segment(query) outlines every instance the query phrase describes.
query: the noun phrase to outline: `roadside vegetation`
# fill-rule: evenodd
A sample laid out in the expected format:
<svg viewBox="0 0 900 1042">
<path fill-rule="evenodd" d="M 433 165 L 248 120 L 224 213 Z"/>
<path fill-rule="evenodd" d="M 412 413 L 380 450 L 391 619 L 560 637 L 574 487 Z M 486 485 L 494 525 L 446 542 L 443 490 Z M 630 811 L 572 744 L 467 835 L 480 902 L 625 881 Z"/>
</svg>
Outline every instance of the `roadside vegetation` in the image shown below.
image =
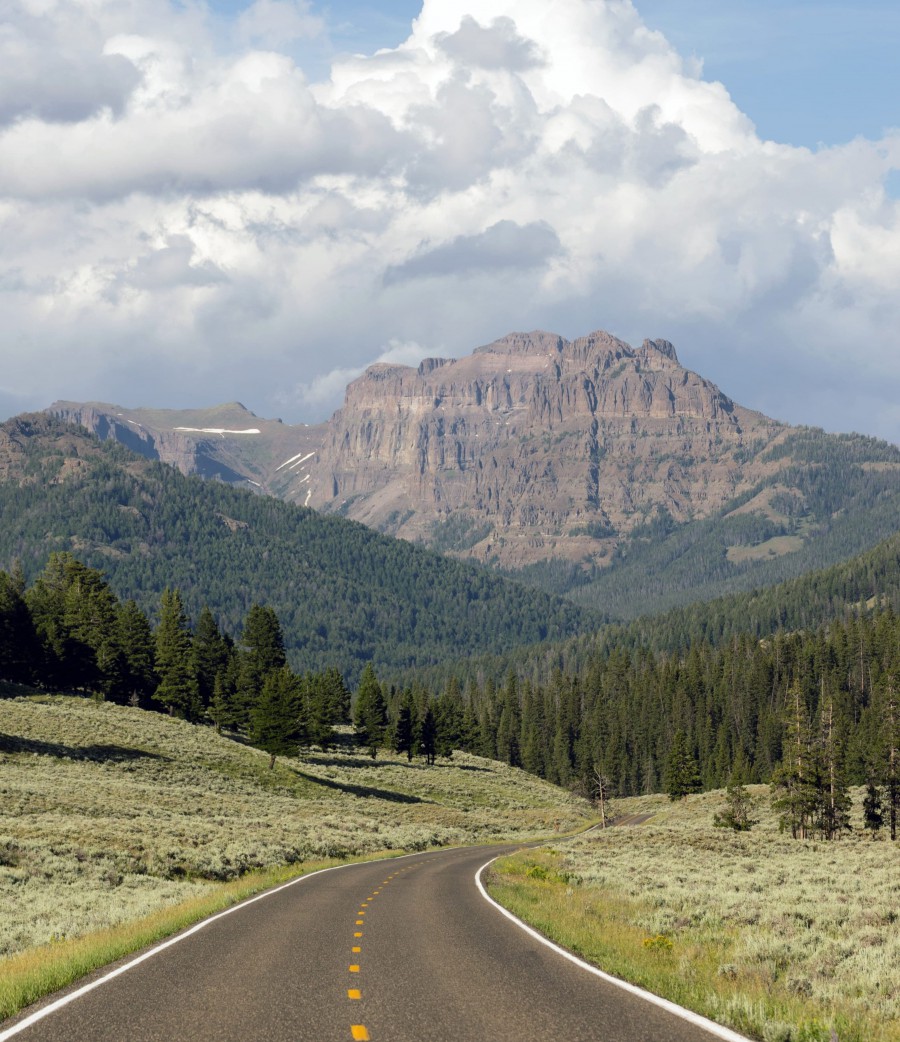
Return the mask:
<svg viewBox="0 0 900 1042">
<path fill-rule="evenodd" d="M 724 792 L 707 792 L 674 802 L 661 795 L 615 801 L 619 821 L 632 814 L 651 815 L 643 824 L 597 830 L 563 844 L 506 858 L 493 866 L 488 887 L 496 899 L 549 937 L 607 971 L 765 1042 L 897 1042 L 900 1038 L 900 885 L 895 846 L 885 839 L 872 840 L 862 823 L 863 790 L 854 792 L 853 830 L 838 842 L 800 841 L 781 831 L 768 786 L 748 786 L 758 823 L 750 832 L 714 827 L 714 816 L 728 806 Z"/>
<path fill-rule="evenodd" d="M 272 769 L 269 755 L 182 720 L 85 698 L 37 696 L 0 700 L 0 1017 L 96 967 L 259 889 L 318 864 L 445 845 L 537 836 L 574 828 L 588 819 L 590 804 L 511 767 L 461 753 L 433 765 L 380 751 L 376 759 L 351 744 L 290 759 L 280 756 Z"/>
</svg>

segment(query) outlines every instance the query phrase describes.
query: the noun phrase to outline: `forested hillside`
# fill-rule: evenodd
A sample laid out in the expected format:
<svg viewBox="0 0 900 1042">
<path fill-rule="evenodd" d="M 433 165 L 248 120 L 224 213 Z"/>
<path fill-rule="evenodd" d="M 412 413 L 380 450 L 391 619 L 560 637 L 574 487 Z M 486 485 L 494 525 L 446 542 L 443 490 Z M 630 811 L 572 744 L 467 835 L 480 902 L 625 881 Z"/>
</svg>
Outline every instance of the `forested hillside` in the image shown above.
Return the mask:
<svg viewBox="0 0 900 1042">
<path fill-rule="evenodd" d="M 540 565 L 515 574 L 545 589 L 566 595 L 579 604 L 600 606 L 614 618 L 631 618 L 773 584 L 840 562 L 869 548 L 897 531 L 900 515 L 900 449 L 888 443 L 857 435 L 834 435 L 813 429 L 799 429 L 766 453 L 761 462 L 771 465 L 772 475 L 724 507 L 717 516 L 676 525 L 664 510 L 653 514 L 619 546 L 609 567 L 586 570 L 561 561 Z"/>
<path fill-rule="evenodd" d="M 736 637 L 718 648 L 699 642 L 681 656 L 619 649 L 593 660 L 578 675 L 556 673 L 545 683 L 520 682 L 512 672 L 499 688 L 492 680 L 468 685 L 461 748 L 507 761 L 563 785 L 577 784 L 586 792 L 602 777 L 610 792 L 626 795 L 667 791 L 677 794 L 724 786 L 737 770 L 743 781 L 772 781 L 801 764 L 803 776 L 790 784 L 807 786 L 806 798 L 815 803 L 817 786 L 832 784 L 843 792 L 849 784 L 884 786 L 893 801 L 895 824 L 900 827 L 900 616 L 889 610 L 833 623 L 813 633 L 783 634 L 762 642 L 751 636 Z"/>
<path fill-rule="evenodd" d="M 782 632 L 812 629 L 877 606 L 900 613 L 900 531 L 868 551 L 839 564 L 767 588 L 732 595 L 647 616 L 625 624 L 609 623 L 590 633 L 559 642 L 546 642 L 530 648 L 520 648 L 498 655 L 478 655 L 417 671 L 418 677 L 439 688 L 452 677 L 462 683 L 471 680 L 499 682 L 511 671 L 535 684 L 544 684 L 555 670 L 574 675 L 584 671 L 593 662 L 619 650 L 632 654 L 642 650 L 677 654 L 698 643 L 719 647 L 736 637 L 768 638 Z"/>
<path fill-rule="evenodd" d="M 133 599 L 146 614 L 155 615 L 164 587 L 179 589 L 187 615 L 196 620 L 207 605 L 224 632 L 236 633 L 254 602 L 267 604 L 280 618 L 289 659 L 297 669 L 322 669 L 337 663 L 352 681 L 367 661 L 396 668 L 428 664 L 474 652 L 498 652 L 513 645 L 562 638 L 597 627 L 596 615 L 540 592 L 376 533 L 358 524 L 181 474 L 169 466 L 150 462 L 46 416 L 19 417 L 0 426 L 0 568 L 20 564 L 26 584 L 39 574 L 53 551 L 73 552 L 81 562 L 105 573 L 118 598 Z"/>
</svg>

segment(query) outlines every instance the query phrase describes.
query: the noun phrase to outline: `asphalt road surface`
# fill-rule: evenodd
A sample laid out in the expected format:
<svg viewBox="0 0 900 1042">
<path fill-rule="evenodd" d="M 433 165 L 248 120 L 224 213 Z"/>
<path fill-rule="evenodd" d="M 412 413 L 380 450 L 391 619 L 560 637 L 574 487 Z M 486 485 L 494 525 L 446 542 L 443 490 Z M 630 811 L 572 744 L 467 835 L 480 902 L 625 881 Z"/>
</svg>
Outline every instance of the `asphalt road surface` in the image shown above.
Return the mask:
<svg viewBox="0 0 900 1042">
<path fill-rule="evenodd" d="M 378 1042 L 711 1042 L 713 1034 L 594 976 L 528 935 L 485 900 L 475 884 L 475 871 L 491 857 L 514 847 L 481 848 L 424 853 L 401 859 L 351 866 L 310 876 L 224 915 L 14 1034 L 18 1042 L 342 1042 L 367 1039 Z M 6 1039 L 33 1009 L 0 1026 L 0 1040 Z"/>
</svg>

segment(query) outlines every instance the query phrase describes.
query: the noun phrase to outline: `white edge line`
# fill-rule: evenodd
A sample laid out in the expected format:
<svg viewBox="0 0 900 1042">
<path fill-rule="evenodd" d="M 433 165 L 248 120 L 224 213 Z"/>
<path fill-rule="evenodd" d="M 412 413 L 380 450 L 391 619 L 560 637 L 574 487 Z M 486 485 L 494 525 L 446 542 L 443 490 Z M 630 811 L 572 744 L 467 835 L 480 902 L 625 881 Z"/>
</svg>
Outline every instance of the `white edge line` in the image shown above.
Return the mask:
<svg viewBox="0 0 900 1042">
<path fill-rule="evenodd" d="M 499 858 L 507 855 L 498 855 L 481 866 L 475 874 L 475 881 L 481 896 L 507 918 L 533 938 L 576 965 L 606 982 L 647 1001 L 727 1042 L 752 1042 L 748 1038 L 703 1016 L 643 989 L 604 972 L 551 941 L 501 905 L 489 895 L 482 881 L 482 873 Z"/>
<path fill-rule="evenodd" d="M 324 873 L 344 869 L 352 868 L 362 864 L 372 864 L 382 861 L 395 861 L 420 855 L 421 851 L 391 858 L 376 858 L 371 860 L 333 866 L 308 873 L 242 901 L 195 924 L 97 979 L 43 1007 L 0 1033 L 0 1042 L 3 1042 L 96 988 L 133 968 L 170 947 L 182 941 L 220 919 L 285 889 Z"/>
</svg>

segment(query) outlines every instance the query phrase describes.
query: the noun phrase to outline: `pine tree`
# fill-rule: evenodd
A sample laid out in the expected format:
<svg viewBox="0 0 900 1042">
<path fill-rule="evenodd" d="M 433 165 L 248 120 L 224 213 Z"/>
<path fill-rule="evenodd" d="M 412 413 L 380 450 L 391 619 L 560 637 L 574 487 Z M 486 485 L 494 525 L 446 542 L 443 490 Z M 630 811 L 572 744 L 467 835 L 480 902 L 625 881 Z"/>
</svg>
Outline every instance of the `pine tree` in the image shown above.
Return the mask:
<svg viewBox="0 0 900 1042">
<path fill-rule="evenodd" d="M 836 709 L 833 691 L 823 675 L 821 682 L 820 719 L 819 731 L 820 787 L 818 824 L 825 840 L 835 840 L 844 831 L 850 830 L 850 813 L 851 801 L 845 769 L 846 753 L 845 723 Z"/>
<path fill-rule="evenodd" d="M 248 726 L 251 712 L 260 699 L 263 686 L 268 674 L 284 667 L 286 662 L 283 636 L 279 620 L 273 609 L 253 604 L 244 620 L 238 656 L 239 664 L 236 686 L 235 702 L 242 728 Z"/>
<path fill-rule="evenodd" d="M 117 602 L 100 573 L 86 567 L 68 553 L 51 553 L 44 571 L 26 595 L 26 602 L 42 647 L 40 678 L 46 685 L 99 692 L 103 692 L 103 676 L 98 665 L 98 650 L 114 636 Z M 104 649 L 104 658 L 111 667 L 116 664 L 111 649 Z"/>
<path fill-rule="evenodd" d="M 735 831 L 749 831 L 760 821 L 751 817 L 757 803 L 745 787 L 748 773 L 748 767 L 743 757 L 739 756 L 731 772 L 726 789 L 726 805 L 722 810 L 715 813 L 713 819 L 714 826 L 720 828 L 729 828 Z"/>
<path fill-rule="evenodd" d="M 235 729 L 239 726 L 240 715 L 236 707 L 235 670 L 227 664 L 216 674 L 213 685 L 213 692 L 207 710 L 207 715 L 213 723 L 217 733 L 221 733 L 225 729 Z"/>
<path fill-rule="evenodd" d="M 606 828 L 613 818 L 612 805 L 612 786 L 610 780 L 599 764 L 595 764 L 592 770 L 590 784 L 591 796 L 596 802 L 600 815 L 602 828 Z"/>
<path fill-rule="evenodd" d="M 453 676 L 448 682 L 444 692 L 437 700 L 434 706 L 437 730 L 437 755 L 447 758 L 452 757 L 453 751 L 463 745 L 463 727 L 465 710 L 458 680 Z"/>
<path fill-rule="evenodd" d="M 38 668 L 40 647 L 37 633 L 24 596 L 25 592 L 24 578 L 19 568 L 12 575 L 0 571 L 0 679 L 26 684 L 33 679 Z"/>
<path fill-rule="evenodd" d="M 330 709 L 331 722 L 335 725 L 351 723 L 351 694 L 345 683 L 341 673 L 336 667 L 332 666 L 327 668 L 322 676 L 324 690 Z"/>
<path fill-rule="evenodd" d="M 402 694 L 395 723 L 393 729 L 393 749 L 399 753 L 406 753 L 408 760 L 412 761 L 415 753 L 417 724 L 415 716 L 415 708 L 411 692 L 407 689 Z"/>
<path fill-rule="evenodd" d="M 675 732 L 667 762 L 664 782 L 665 790 L 672 801 L 677 801 L 692 793 L 700 792 L 701 786 L 699 771 L 696 759 L 688 744 L 685 732 L 680 729 Z"/>
<path fill-rule="evenodd" d="M 773 809 L 779 812 L 782 828 L 789 828 L 793 838 L 806 839 L 809 835 L 818 802 L 818 791 L 807 707 L 799 680 L 795 678 L 788 691 L 785 719 L 786 729 L 782 762 L 776 770 L 771 784 Z"/>
<path fill-rule="evenodd" d="M 308 743 L 308 737 L 301 695 L 301 686 L 298 679 L 286 665 L 269 672 L 266 677 L 259 700 L 251 711 L 250 718 L 251 725 L 249 739 L 252 744 L 270 754 L 269 768 L 273 768 L 278 755 L 297 755 L 298 746 Z"/>
<path fill-rule="evenodd" d="M 155 635 L 156 650 L 155 671 L 160 681 L 155 692 L 155 698 L 168 708 L 170 714 L 189 720 L 197 720 L 200 710 L 192 650 L 192 640 L 179 591 L 166 588 L 162 596 L 159 623 Z"/>
<path fill-rule="evenodd" d="M 426 709 L 421 722 L 420 735 L 421 750 L 428 765 L 435 765 L 437 752 L 437 726 L 434 712 L 431 703 Z"/>
<path fill-rule="evenodd" d="M 197 621 L 193 637 L 193 656 L 200 702 L 203 707 L 208 707 L 212 700 L 216 678 L 227 662 L 230 650 L 228 644 L 222 635 L 212 613 L 208 607 L 204 606 Z"/>
<path fill-rule="evenodd" d="M 158 683 L 158 679 L 155 673 L 155 641 L 149 620 L 133 600 L 129 600 L 120 606 L 117 618 L 118 637 L 124 655 L 125 673 L 123 684 L 125 702 L 134 707 L 147 708 Z"/>
<path fill-rule="evenodd" d="M 864 827 L 871 832 L 871 838 L 875 840 L 878 833 L 884 825 L 882 794 L 871 777 L 866 788 L 866 792 L 863 803 Z"/>
<path fill-rule="evenodd" d="M 900 815 L 900 701 L 897 694 L 895 677 L 889 674 L 880 686 L 881 749 L 882 774 L 885 800 L 891 841 L 896 840 Z"/>
<path fill-rule="evenodd" d="M 368 749 L 370 756 L 374 759 L 377 755 L 378 748 L 383 744 L 387 723 L 387 709 L 383 693 L 371 663 L 367 663 L 360 680 L 354 712 L 354 724 L 358 743 Z"/>
<path fill-rule="evenodd" d="M 241 644 L 249 654 L 257 669 L 259 675 L 262 679 L 270 672 L 286 665 L 286 658 L 283 633 L 278 617 L 272 608 L 254 604 L 250 609 L 245 619 L 241 636 Z"/>
</svg>

